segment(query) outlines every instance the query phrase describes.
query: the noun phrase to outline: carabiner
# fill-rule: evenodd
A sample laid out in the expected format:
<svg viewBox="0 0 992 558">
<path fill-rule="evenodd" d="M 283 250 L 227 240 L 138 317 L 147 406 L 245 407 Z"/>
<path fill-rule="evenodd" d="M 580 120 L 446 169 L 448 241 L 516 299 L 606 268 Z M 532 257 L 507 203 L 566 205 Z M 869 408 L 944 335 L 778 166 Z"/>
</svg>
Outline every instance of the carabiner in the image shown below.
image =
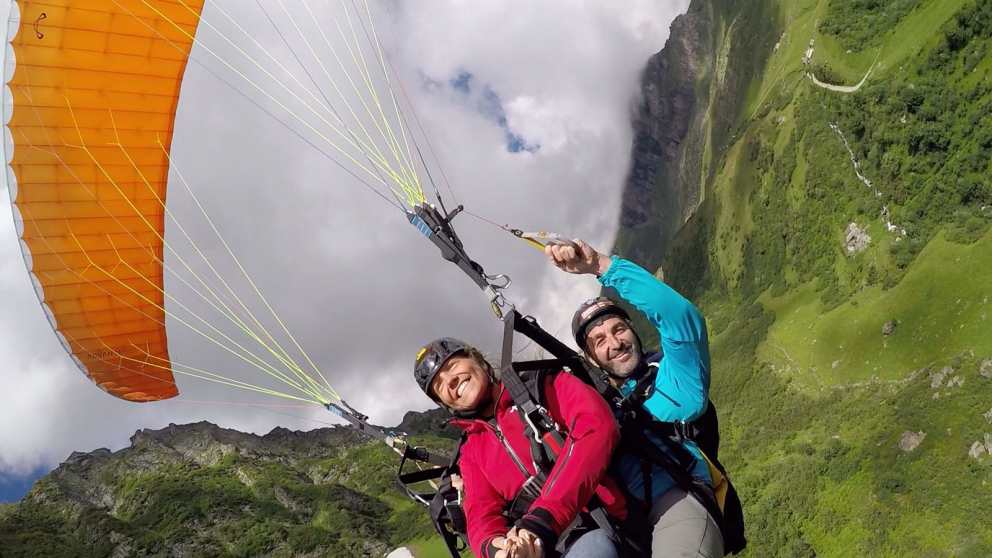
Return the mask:
<svg viewBox="0 0 992 558">
<path fill-rule="evenodd" d="M 502 290 L 508 288 L 512 283 L 511 278 L 504 274 L 499 274 L 495 275 L 485 275 L 486 279 L 493 288 L 497 290 Z M 497 281 L 501 281 L 501 284 L 497 283 Z"/>
</svg>

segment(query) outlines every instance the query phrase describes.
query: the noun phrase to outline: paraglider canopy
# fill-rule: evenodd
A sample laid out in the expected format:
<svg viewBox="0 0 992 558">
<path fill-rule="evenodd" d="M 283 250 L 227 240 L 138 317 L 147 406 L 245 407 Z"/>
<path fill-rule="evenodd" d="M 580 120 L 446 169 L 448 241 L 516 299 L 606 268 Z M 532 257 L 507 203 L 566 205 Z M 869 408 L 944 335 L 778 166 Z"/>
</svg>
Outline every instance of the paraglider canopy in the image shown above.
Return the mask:
<svg viewBox="0 0 992 558">
<path fill-rule="evenodd" d="M 128 7 L 103 0 L 48 2 L 22 0 L 12 3 L 5 70 L 4 110 L 7 177 L 21 248 L 40 302 L 59 340 L 81 371 L 108 393 L 127 400 L 141 402 L 168 399 L 178 394 L 169 359 L 162 294 L 164 214 L 170 148 L 178 96 L 204 1 L 128 3 Z"/>
</svg>

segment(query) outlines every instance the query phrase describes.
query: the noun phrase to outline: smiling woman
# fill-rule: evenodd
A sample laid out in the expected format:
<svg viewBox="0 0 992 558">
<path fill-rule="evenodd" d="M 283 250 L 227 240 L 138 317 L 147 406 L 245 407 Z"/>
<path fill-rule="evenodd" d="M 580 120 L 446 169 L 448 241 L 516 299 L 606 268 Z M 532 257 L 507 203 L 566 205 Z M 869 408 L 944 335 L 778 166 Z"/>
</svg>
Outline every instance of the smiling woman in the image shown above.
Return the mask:
<svg viewBox="0 0 992 558">
<path fill-rule="evenodd" d="M 493 392 L 499 388 L 492 365 L 487 362 L 480 351 L 455 338 L 443 338 L 433 342 L 422 350 L 417 359 L 416 376 L 418 382 L 427 395 L 448 409 L 457 412 L 471 412 L 477 410 L 483 414 L 490 413 L 495 402 Z"/>
<path fill-rule="evenodd" d="M 542 370 L 526 377 L 524 395 L 505 388 L 518 372 L 512 368 L 504 371 L 501 381 L 479 350 L 460 340 L 448 337 L 433 341 L 418 352 L 413 375 L 421 390 L 455 416 L 453 423 L 465 432 L 456 461 L 463 483 L 466 538 L 476 556 L 491 558 L 513 556 L 538 558 L 555 549 L 553 555 L 616 558 L 618 540 L 610 539 L 616 525 L 627 517 L 622 494 L 606 472 L 612 453 L 619 440 L 619 432 L 608 405 L 597 391 L 563 370 Z M 535 412 L 546 431 L 535 425 L 531 412 Z"/>
</svg>

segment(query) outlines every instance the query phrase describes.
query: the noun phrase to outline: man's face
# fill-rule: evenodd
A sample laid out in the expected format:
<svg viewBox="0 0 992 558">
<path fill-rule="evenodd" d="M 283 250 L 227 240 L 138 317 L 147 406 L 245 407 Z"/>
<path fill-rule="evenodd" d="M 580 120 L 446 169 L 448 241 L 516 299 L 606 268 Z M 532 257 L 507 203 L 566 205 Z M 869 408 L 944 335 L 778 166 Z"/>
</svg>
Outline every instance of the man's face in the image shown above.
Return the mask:
<svg viewBox="0 0 992 558">
<path fill-rule="evenodd" d="M 626 378 L 631 375 L 641 362 L 641 348 L 638 338 L 627 322 L 621 318 L 614 316 L 610 316 L 589 330 L 586 340 L 587 352 L 600 368 L 612 375 L 621 378 Z"/>
<path fill-rule="evenodd" d="M 450 358 L 442 367 L 433 380 L 430 388 L 444 406 L 455 411 L 473 411 L 477 409 L 485 398 L 489 382 L 487 372 L 476 359 L 469 356 L 456 355 Z"/>
</svg>

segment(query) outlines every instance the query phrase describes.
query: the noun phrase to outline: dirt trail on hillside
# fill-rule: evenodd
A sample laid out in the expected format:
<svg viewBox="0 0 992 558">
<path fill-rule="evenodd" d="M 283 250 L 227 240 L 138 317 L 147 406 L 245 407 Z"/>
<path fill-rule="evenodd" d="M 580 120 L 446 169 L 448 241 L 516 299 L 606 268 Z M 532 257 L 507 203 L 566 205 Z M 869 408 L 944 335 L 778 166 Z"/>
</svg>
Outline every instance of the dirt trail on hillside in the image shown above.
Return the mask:
<svg viewBox="0 0 992 558">
<path fill-rule="evenodd" d="M 816 86 L 832 91 L 844 93 L 852 93 L 858 91 L 864 84 L 870 75 L 878 59 L 880 53 L 879 53 L 866 73 L 859 83 L 853 86 L 844 86 L 825 83 L 816 78 L 811 72 L 807 72 L 807 75 Z"/>
</svg>

